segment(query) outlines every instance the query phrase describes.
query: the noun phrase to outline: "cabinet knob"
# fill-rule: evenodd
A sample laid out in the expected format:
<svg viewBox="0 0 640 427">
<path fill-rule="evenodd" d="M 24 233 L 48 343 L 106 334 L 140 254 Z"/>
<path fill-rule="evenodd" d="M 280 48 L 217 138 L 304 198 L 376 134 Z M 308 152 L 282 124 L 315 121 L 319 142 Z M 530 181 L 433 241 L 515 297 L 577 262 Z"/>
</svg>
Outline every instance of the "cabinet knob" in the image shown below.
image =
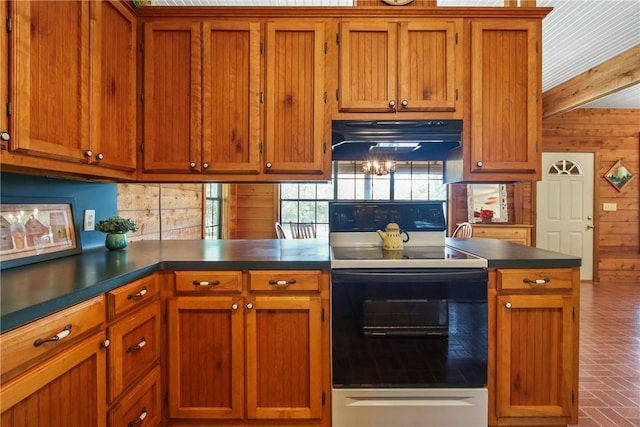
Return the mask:
<svg viewBox="0 0 640 427">
<path fill-rule="evenodd" d="M 403 107 L 407 107 L 408 105 L 408 101 L 406 100 L 402 100 L 401 104 Z"/>
<path fill-rule="evenodd" d="M 110 340 L 108 339 L 106 339 L 102 341 L 100 345 L 101 345 L 102 348 L 108 348 L 110 345 Z"/>
<path fill-rule="evenodd" d="M 203 163 L 203 167 L 204 169 L 208 169 L 209 165 L 208 163 Z"/>
<path fill-rule="evenodd" d="M 5 141 L 5 142 L 10 140 L 10 134 L 8 132 L 4 131 L 0 131 L 0 140 Z"/>
<path fill-rule="evenodd" d="M 389 106 L 392 108 L 395 107 L 396 103 L 394 100 L 390 100 L 389 102 Z"/>
<path fill-rule="evenodd" d="M 272 164 L 271 162 L 267 162 L 266 165 L 267 168 L 272 168 Z"/>
<path fill-rule="evenodd" d="M 247 303 L 246 306 L 247 309 L 251 310 L 253 308 L 253 304 L 251 303 Z"/>
<path fill-rule="evenodd" d="M 233 303 L 231 307 L 234 311 L 238 309 L 238 305 L 237 303 Z"/>
<path fill-rule="evenodd" d="M 104 155 L 102 153 L 98 153 L 96 156 L 96 157 L 98 160 L 102 160 L 104 159 Z"/>
<path fill-rule="evenodd" d="M 93 152 L 91 150 L 87 150 L 86 152 L 85 150 L 85 156 L 87 157 L 91 157 L 93 156 Z"/>
<path fill-rule="evenodd" d="M 194 168 L 196 167 L 196 163 L 195 162 L 191 162 L 189 165 L 190 168 Z"/>
<path fill-rule="evenodd" d="M 506 302 L 505 304 L 505 308 L 510 309 L 512 306 L 511 302 Z"/>
<path fill-rule="evenodd" d="M 478 161 L 476 164 L 478 168 L 479 166 L 479 168 L 483 167 L 483 163 L 482 161 Z"/>
</svg>

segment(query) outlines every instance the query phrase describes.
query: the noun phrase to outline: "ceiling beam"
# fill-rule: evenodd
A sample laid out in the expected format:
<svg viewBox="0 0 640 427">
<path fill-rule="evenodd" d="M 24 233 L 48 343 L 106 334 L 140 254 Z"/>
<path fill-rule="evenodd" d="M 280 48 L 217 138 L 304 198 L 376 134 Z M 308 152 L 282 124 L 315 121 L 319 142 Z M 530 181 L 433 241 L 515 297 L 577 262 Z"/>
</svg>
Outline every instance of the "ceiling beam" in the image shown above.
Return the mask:
<svg viewBox="0 0 640 427">
<path fill-rule="evenodd" d="M 640 83 L 640 44 L 595 67 L 543 93 L 542 99 L 543 103 L 543 118 L 548 118 L 566 112 L 603 97 L 636 84 Z"/>
</svg>

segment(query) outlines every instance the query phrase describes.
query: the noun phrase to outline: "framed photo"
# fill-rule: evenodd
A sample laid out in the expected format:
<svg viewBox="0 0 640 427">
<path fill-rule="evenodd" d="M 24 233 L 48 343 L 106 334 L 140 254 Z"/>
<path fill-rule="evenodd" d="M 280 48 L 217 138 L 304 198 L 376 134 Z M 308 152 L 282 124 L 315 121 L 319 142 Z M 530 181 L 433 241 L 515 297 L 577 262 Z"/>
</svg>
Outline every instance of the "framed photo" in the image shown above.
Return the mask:
<svg viewBox="0 0 640 427">
<path fill-rule="evenodd" d="M 15 198 L 3 197 L 0 202 L 0 269 L 4 269 L 56 258 L 77 254 L 81 252 L 79 227 L 75 222 L 74 202 L 73 198 Z"/>
<path fill-rule="evenodd" d="M 627 168 L 623 163 L 622 160 L 618 160 L 605 174 L 604 177 L 616 190 L 620 191 L 635 177 Z"/>
</svg>

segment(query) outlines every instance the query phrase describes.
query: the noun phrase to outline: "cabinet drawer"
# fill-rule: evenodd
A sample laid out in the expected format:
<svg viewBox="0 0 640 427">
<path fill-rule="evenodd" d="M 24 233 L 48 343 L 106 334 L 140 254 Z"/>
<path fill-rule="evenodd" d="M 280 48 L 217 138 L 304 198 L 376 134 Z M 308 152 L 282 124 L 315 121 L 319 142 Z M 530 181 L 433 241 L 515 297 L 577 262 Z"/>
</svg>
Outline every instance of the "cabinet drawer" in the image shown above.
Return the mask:
<svg viewBox="0 0 640 427">
<path fill-rule="evenodd" d="M 150 305 L 128 315 L 108 328 L 107 335 L 110 342 L 108 349 L 108 398 L 111 403 L 119 394 L 136 381 L 159 359 L 160 349 L 160 302 L 156 301 Z"/>
<path fill-rule="evenodd" d="M 140 425 L 148 427 L 152 427 L 160 425 L 161 421 L 161 394 L 160 367 L 156 367 L 115 405 L 109 412 L 108 419 L 108 423 L 109 427 L 131 426 Z"/>
<path fill-rule="evenodd" d="M 514 290 L 521 289 L 532 290 L 536 289 L 540 290 L 549 289 L 571 289 L 572 285 L 572 269 L 499 269 L 497 272 L 497 284 L 499 290 Z"/>
<path fill-rule="evenodd" d="M 318 291 L 319 287 L 321 271 L 314 271 L 281 270 L 279 271 L 249 271 L 249 291 Z"/>
<path fill-rule="evenodd" d="M 203 292 L 230 291 L 241 292 L 242 288 L 242 271 L 199 271 L 183 272 L 179 271 L 174 273 L 176 280 L 176 291 L 183 292 Z"/>
<path fill-rule="evenodd" d="M 135 281 L 111 291 L 106 294 L 107 300 L 107 308 L 108 320 L 112 320 L 121 314 L 150 300 L 154 299 L 159 293 L 159 287 L 156 274 Z"/>
<path fill-rule="evenodd" d="M 83 302 L 2 334 L 0 338 L 0 351 L 1 371 L 3 378 L 5 374 L 22 365 L 26 368 L 37 361 L 42 360 L 54 354 L 73 343 L 88 332 L 97 328 L 104 322 L 104 299 L 102 295 Z"/>
</svg>

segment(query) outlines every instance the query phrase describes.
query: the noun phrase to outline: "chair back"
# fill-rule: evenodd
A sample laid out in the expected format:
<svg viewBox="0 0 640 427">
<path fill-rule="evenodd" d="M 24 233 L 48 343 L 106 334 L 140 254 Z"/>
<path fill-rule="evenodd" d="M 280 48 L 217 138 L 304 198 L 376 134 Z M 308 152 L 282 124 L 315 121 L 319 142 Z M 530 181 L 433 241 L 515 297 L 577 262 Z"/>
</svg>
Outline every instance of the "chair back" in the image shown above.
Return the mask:
<svg viewBox="0 0 640 427">
<path fill-rule="evenodd" d="M 286 239 L 286 236 L 284 230 L 282 226 L 279 222 L 276 222 L 275 225 L 276 235 L 278 239 Z"/>
<path fill-rule="evenodd" d="M 457 238 L 471 238 L 472 236 L 472 227 L 470 223 L 468 222 L 463 222 L 458 225 L 452 234 L 452 237 Z"/>
<path fill-rule="evenodd" d="M 293 239 L 311 239 L 316 238 L 316 234 L 315 225 L 312 223 L 300 223 L 290 222 L 289 225 L 290 225 L 291 233 Z"/>
</svg>

